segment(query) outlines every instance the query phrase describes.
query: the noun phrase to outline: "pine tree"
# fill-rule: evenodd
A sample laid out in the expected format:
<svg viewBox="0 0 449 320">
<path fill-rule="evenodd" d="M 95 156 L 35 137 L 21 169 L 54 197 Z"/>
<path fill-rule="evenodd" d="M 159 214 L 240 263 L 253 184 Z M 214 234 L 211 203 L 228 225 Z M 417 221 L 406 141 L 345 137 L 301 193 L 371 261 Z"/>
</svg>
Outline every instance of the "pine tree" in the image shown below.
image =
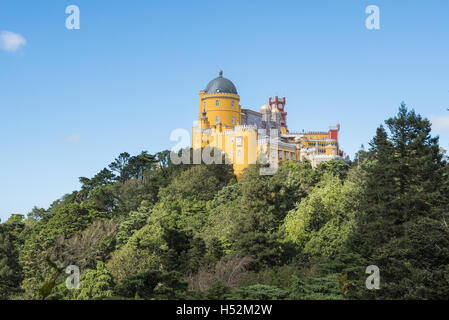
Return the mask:
<svg viewBox="0 0 449 320">
<path fill-rule="evenodd" d="M 425 286 L 430 282 L 421 275 L 426 274 L 429 278 L 445 281 L 439 274 L 443 274 L 449 258 L 449 251 L 438 250 L 438 259 L 435 259 L 435 251 L 430 250 L 426 256 L 422 256 L 419 247 L 423 243 L 418 241 L 413 230 L 426 222 L 426 234 L 431 240 L 434 247 L 445 247 L 449 234 L 438 226 L 443 224 L 444 211 L 448 203 L 447 192 L 447 165 L 443 158 L 438 145 L 438 137 L 430 137 L 431 126 L 429 121 L 416 114 L 413 110 L 408 111 L 405 105 L 401 104 L 397 116 L 386 121 L 388 132 L 381 126 L 370 144 L 371 148 L 362 166 L 365 173 L 366 187 L 361 197 L 363 198 L 357 219 L 357 228 L 348 243 L 349 251 L 360 254 L 369 264 L 375 264 L 380 268 L 383 281 L 383 290 L 375 291 L 361 290 L 361 297 L 389 298 L 397 299 L 406 297 L 421 298 L 442 297 L 447 293 L 437 289 L 424 292 L 418 289 Z"/>
</svg>

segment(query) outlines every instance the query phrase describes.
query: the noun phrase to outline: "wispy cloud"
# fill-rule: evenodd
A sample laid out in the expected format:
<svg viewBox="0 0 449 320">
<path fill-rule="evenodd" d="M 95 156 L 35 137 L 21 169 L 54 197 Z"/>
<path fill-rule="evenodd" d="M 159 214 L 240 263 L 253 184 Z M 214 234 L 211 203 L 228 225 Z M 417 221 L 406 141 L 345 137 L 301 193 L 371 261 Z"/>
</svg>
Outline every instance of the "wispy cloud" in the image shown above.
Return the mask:
<svg viewBox="0 0 449 320">
<path fill-rule="evenodd" d="M 432 124 L 432 128 L 437 131 L 449 131 L 449 115 L 440 115 L 438 116 L 429 116 L 429 120 L 430 120 Z"/>
<path fill-rule="evenodd" d="M 73 133 L 75 134 L 71 134 L 65 137 L 65 141 L 71 143 L 76 143 L 80 141 L 81 139 L 81 135 L 77 133 Z"/>
<path fill-rule="evenodd" d="M 22 46 L 26 45 L 26 39 L 21 35 L 13 32 L 7 31 L 1 31 L 0 34 L 0 49 L 11 52 L 17 51 Z"/>
</svg>

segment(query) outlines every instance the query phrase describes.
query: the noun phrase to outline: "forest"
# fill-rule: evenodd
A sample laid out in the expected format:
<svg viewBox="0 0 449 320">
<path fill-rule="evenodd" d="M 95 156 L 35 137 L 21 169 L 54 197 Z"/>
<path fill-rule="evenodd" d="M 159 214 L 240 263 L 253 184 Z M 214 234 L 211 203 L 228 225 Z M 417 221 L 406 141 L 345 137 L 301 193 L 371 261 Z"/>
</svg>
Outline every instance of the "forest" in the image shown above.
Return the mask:
<svg viewBox="0 0 449 320">
<path fill-rule="evenodd" d="M 0 299 L 23 300 L 183 299 L 187 300 L 232 299 L 346 300 L 357 299 L 449 299 L 449 167 L 445 150 L 439 146 L 438 136 L 431 136 L 431 122 L 402 103 L 397 113 L 378 127 L 366 150 L 362 145 L 351 164 L 340 161 L 323 162 L 314 169 L 309 162 L 284 161 L 273 176 L 259 175 L 259 165 L 251 165 L 237 182 L 230 165 L 173 165 L 170 160 L 170 150 L 152 154 L 144 151 L 134 156 L 124 152 L 93 177 L 79 177 L 81 188 L 56 200 L 47 208 L 34 208 L 26 215 L 14 214 L 0 224 Z M 368 289 L 366 268 L 371 265 L 379 267 L 380 280 L 378 289 Z M 80 279 L 78 288 L 68 287 L 66 269 L 69 265 L 78 267 Z"/>
</svg>

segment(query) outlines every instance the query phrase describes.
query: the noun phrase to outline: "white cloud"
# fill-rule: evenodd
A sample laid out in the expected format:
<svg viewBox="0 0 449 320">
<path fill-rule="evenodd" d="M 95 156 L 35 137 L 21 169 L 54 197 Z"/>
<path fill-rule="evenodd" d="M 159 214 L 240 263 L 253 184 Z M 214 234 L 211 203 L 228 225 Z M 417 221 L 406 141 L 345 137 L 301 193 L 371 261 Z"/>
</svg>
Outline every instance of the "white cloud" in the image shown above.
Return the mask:
<svg viewBox="0 0 449 320">
<path fill-rule="evenodd" d="M 0 49 L 7 51 L 13 52 L 18 50 L 21 46 L 25 46 L 26 42 L 25 38 L 21 35 L 13 32 L 7 31 L 1 31 L 0 34 Z"/>
<path fill-rule="evenodd" d="M 82 139 L 81 138 L 80 134 L 76 133 L 69 135 L 65 137 L 65 141 L 67 142 L 74 143 L 78 142 Z"/>
<path fill-rule="evenodd" d="M 433 129 L 439 131 L 449 131 L 449 115 L 442 115 L 438 116 L 429 116 L 429 120 L 431 121 Z"/>
</svg>

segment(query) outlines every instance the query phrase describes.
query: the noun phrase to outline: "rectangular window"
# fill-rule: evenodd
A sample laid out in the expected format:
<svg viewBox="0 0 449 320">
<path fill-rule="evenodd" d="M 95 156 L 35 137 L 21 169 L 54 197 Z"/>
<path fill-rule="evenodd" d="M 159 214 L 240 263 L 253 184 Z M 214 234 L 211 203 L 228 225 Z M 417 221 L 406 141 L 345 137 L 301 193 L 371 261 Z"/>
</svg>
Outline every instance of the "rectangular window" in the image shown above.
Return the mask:
<svg viewBox="0 0 449 320">
<path fill-rule="evenodd" d="M 216 100 L 216 105 L 217 107 L 220 106 L 220 100 Z"/>
<path fill-rule="evenodd" d="M 288 152 L 286 152 L 286 160 L 289 160 L 290 153 Z"/>
<path fill-rule="evenodd" d="M 296 154 L 294 153 L 292 153 L 292 159 L 295 160 L 296 160 Z"/>
<path fill-rule="evenodd" d="M 236 118 L 232 117 L 232 124 L 235 124 L 235 119 Z"/>
<path fill-rule="evenodd" d="M 234 144 L 234 137 L 231 137 L 231 144 Z"/>
<path fill-rule="evenodd" d="M 239 146 L 237 147 L 242 146 L 242 138 L 243 137 L 240 136 L 236 137 L 236 145 Z"/>
<path fill-rule="evenodd" d="M 279 152 L 279 159 L 282 159 L 282 153 L 284 152 L 280 151 Z"/>
<path fill-rule="evenodd" d="M 236 102 L 232 101 L 232 107 L 235 107 L 235 103 Z"/>
<path fill-rule="evenodd" d="M 241 156 L 241 150 L 238 150 L 237 153 L 237 157 L 240 158 Z"/>
<path fill-rule="evenodd" d="M 220 121 L 220 117 L 218 116 L 216 116 L 215 122 L 218 124 Z"/>
</svg>

